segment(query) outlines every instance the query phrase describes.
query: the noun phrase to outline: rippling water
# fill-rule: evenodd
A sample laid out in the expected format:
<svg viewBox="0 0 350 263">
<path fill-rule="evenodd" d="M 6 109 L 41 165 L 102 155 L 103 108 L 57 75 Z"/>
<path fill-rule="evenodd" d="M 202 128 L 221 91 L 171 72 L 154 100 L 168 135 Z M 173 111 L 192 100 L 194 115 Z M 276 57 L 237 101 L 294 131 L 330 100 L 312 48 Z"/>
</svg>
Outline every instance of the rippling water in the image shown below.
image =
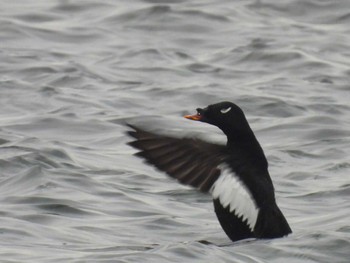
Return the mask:
<svg viewBox="0 0 350 263">
<path fill-rule="evenodd" d="M 53 1 L 3 0 L 0 4 L 0 195 L 1 208 L 0 251 L 1 262 L 294 262 L 348 262 L 350 257 L 350 91 L 350 2 L 346 0 L 255 0 L 228 1 L 201 0 L 77 1 L 61 0 Z M 267 155 L 278 202 L 294 232 L 288 238 L 232 243 L 224 234 L 214 214 L 210 197 L 178 184 L 133 156 L 134 150 L 126 146 L 125 122 L 136 123 L 155 131 L 220 141 L 224 140 L 219 130 L 208 125 L 186 121 L 181 116 L 203 106 L 224 100 L 233 101 L 243 108 Z"/>
</svg>

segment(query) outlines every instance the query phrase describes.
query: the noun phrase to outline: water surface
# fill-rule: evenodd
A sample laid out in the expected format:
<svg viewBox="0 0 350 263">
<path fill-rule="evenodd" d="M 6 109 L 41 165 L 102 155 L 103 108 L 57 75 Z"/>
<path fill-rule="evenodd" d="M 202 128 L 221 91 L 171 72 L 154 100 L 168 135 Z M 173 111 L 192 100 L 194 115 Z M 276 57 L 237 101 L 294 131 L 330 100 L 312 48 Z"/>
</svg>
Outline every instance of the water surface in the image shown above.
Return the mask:
<svg viewBox="0 0 350 263">
<path fill-rule="evenodd" d="M 3 0 L 0 5 L 0 195 L 1 208 L 0 253 L 2 262 L 297 262 L 347 262 L 350 257 L 350 177 L 350 62 L 350 2 L 346 0 L 289 0 L 277 1 L 267 0 L 215 1 L 211 0 L 77 1 L 15 1 Z M 275 185 L 277 202 L 291 225 L 294 233 L 286 238 L 271 240 L 254 240 L 232 243 L 223 232 L 214 214 L 210 197 L 179 184 L 144 164 L 132 155 L 135 151 L 126 145 L 125 122 L 137 124 L 154 131 L 181 136 L 197 136 L 208 140 L 224 142 L 224 138 L 217 128 L 183 119 L 182 115 L 194 112 L 195 108 L 218 102 L 229 99 L 242 107 L 268 158 L 271 175 Z"/>
</svg>

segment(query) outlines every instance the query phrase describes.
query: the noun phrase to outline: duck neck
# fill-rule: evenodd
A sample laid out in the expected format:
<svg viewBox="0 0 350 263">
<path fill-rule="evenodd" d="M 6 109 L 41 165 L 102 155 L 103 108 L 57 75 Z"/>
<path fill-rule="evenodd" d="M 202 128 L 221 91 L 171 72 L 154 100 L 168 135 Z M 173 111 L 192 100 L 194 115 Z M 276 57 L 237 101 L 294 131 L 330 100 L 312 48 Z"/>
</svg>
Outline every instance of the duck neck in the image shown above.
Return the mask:
<svg viewBox="0 0 350 263">
<path fill-rule="evenodd" d="M 227 142 L 227 146 L 230 150 L 238 155 L 243 155 L 251 162 L 262 167 L 267 169 L 268 164 L 263 150 L 250 127 L 248 125 L 248 129 L 240 130 L 236 130 L 230 129 L 230 132 L 226 132 L 223 130 L 226 135 L 228 140 Z"/>
</svg>

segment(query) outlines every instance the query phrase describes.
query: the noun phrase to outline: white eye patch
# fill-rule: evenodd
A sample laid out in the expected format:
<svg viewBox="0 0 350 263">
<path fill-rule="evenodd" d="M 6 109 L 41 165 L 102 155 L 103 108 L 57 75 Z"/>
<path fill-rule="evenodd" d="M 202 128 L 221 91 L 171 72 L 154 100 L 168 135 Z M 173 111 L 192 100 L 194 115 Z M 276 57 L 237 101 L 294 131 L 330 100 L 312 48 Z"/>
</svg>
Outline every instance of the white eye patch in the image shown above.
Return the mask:
<svg viewBox="0 0 350 263">
<path fill-rule="evenodd" d="M 222 111 L 220 112 L 224 114 L 230 111 L 231 109 L 231 107 L 227 107 L 229 108 L 219 110 Z"/>
</svg>

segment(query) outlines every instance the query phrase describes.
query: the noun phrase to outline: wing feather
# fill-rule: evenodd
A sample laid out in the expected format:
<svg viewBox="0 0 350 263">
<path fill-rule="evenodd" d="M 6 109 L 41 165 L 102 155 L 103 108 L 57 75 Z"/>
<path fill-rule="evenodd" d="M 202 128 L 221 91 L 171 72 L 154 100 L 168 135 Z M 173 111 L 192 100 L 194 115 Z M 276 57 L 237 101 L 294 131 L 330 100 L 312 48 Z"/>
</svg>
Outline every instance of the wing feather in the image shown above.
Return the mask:
<svg viewBox="0 0 350 263">
<path fill-rule="evenodd" d="M 204 192 L 208 192 L 216 180 L 220 175 L 220 169 L 217 168 L 219 164 L 226 160 L 228 156 L 224 146 L 206 142 L 198 139 L 186 138 L 178 138 L 156 134 L 134 126 L 128 125 L 132 130 L 127 133 L 136 140 L 127 143 L 140 151 L 135 155 L 144 158 L 147 162 L 176 179 L 183 184 L 189 185 L 195 187 Z"/>
</svg>

